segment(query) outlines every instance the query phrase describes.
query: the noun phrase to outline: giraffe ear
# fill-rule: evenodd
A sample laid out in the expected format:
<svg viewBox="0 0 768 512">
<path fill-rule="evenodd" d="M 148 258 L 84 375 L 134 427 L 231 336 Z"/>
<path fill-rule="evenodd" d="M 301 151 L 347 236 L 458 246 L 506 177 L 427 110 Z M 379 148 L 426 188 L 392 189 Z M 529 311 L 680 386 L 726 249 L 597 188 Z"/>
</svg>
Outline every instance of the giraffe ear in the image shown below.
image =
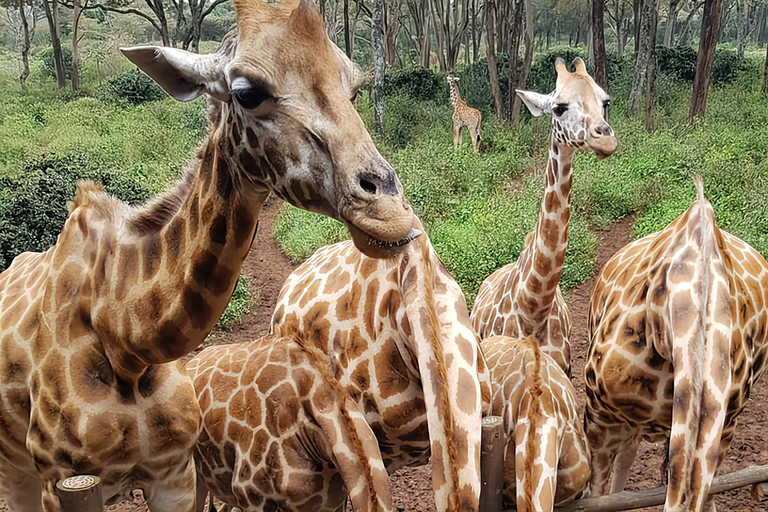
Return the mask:
<svg viewBox="0 0 768 512">
<path fill-rule="evenodd" d="M 121 52 L 133 63 L 154 80 L 173 97 L 179 101 L 184 102 L 193 100 L 206 92 L 219 100 L 225 101 L 229 100 L 229 89 L 224 74 L 224 65 L 221 54 L 215 54 L 200 55 L 175 48 L 151 46 L 144 47 L 120 48 Z"/>
<path fill-rule="evenodd" d="M 533 116 L 538 117 L 545 113 L 549 115 L 552 111 L 552 100 L 551 96 L 529 91 L 516 90 L 515 91 L 525 104 Z"/>
</svg>

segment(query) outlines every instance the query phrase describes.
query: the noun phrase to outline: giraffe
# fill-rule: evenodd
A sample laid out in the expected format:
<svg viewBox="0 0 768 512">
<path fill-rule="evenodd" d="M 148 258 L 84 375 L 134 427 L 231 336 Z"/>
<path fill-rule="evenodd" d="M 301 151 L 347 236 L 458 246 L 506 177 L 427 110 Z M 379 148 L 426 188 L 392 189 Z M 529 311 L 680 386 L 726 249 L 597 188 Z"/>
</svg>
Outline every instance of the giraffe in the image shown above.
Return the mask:
<svg viewBox="0 0 768 512">
<path fill-rule="evenodd" d="M 334 378 L 327 358 L 308 347 L 300 335 L 288 336 L 268 335 L 249 343 L 208 347 L 189 362 L 187 368 L 193 381 L 203 415 L 203 430 L 196 447 L 195 457 L 202 485 L 198 481 L 198 512 L 202 512 L 206 488 L 227 504 L 245 511 L 277 510 L 298 512 L 321 510 L 335 511 L 344 505 L 348 490 L 354 509 L 360 511 L 392 510 L 389 483 L 375 436 L 351 396 Z"/>
<path fill-rule="evenodd" d="M 271 332 L 300 331 L 310 345 L 326 355 L 340 383 L 354 398 L 377 437 L 385 465 L 390 472 L 405 466 L 423 465 L 431 459 L 436 506 L 438 510 L 477 510 L 480 490 L 479 460 L 480 452 L 481 410 L 487 410 L 490 398 L 490 381 L 461 290 L 439 260 L 426 235 L 422 236 L 391 258 L 375 260 L 361 253 L 348 241 L 321 248 L 287 279 L 280 293 L 273 318 Z"/>
<path fill-rule="evenodd" d="M 517 261 L 500 268 L 485 280 L 479 290 L 471 315 L 473 326 L 481 339 L 494 335 L 502 335 L 518 339 L 534 334 L 544 350 L 570 375 L 570 344 L 571 314 L 559 287 L 567 247 L 572 179 L 572 159 L 577 150 L 594 151 L 600 159 L 609 156 L 616 150 L 616 138 L 607 120 L 609 104 L 609 97 L 590 77 L 582 60 L 577 57 L 573 62 L 574 72 L 570 73 L 561 57 L 556 60 L 557 81 L 555 90 L 549 96 L 527 91 L 516 91 L 534 116 L 545 114 L 553 116 L 545 190 L 536 227 L 525 239 L 524 248 Z"/>
<path fill-rule="evenodd" d="M 491 373 L 492 389 L 492 414 L 503 419 L 507 437 L 504 477 L 504 501 L 511 506 L 516 505 L 517 512 L 552 511 L 555 505 L 562 505 L 581 496 L 589 482 L 590 472 L 590 455 L 584 430 L 577 411 L 576 392 L 570 380 L 555 360 L 541 350 L 534 335 L 520 340 L 502 336 L 492 336 L 482 341 L 481 346 Z"/>
<path fill-rule="evenodd" d="M 457 83 L 460 78 L 450 75 L 447 78 L 450 89 L 450 100 L 454 110 L 452 118 L 453 122 L 454 144 L 458 148 L 462 143 L 461 129 L 465 126 L 470 135 L 475 153 L 479 150 L 481 122 L 481 114 L 479 110 L 469 107 L 461 98 Z"/>
<path fill-rule="evenodd" d="M 351 102 L 361 73 L 326 36 L 321 18 L 307 0 L 298 3 L 271 5 L 259 1 L 235 0 L 238 29 L 226 37 L 218 53 L 197 55 L 173 48 L 144 47 L 121 50 L 178 100 L 189 101 L 206 92 L 212 99 L 212 129 L 178 186 L 141 208 L 132 208 L 107 195 L 93 182 L 80 183 L 57 243 L 44 253 L 23 253 L 0 276 L 0 487 L 12 510 L 58 510 L 54 487 L 58 479 L 82 472 L 101 476 L 104 500 L 111 503 L 129 495 L 132 489 L 142 488 L 152 510 L 190 511 L 194 507 L 195 472 L 192 453 L 200 427 L 200 412 L 192 384 L 178 359 L 200 345 L 226 307 L 252 241 L 263 202 L 270 191 L 294 205 L 344 221 L 360 250 L 381 255 L 419 235 L 413 229 L 414 216 L 392 167 L 379 155 Z"/>
<path fill-rule="evenodd" d="M 626 245 L 605 264 L 591 296 L 589 315 L 590 346 L 585 371 L 587 398 L 585 427 L 592 455 L 591 492 L 596 495 L 623 490 L 640 438 L 653 442 L 668 440 L 668 483 L 665 511 L 714 511 L 714 503 L 708 501 L 709 488 L 733 438 L 737 417 L 744 408 L 752 385 L 764 370 L 768 332 L 768 262 L 749 245 L 717 227 L 712 206 L 705 198 L 701 181 L 697 180 L 697 200 L 666 228 Z"/>
</svg>

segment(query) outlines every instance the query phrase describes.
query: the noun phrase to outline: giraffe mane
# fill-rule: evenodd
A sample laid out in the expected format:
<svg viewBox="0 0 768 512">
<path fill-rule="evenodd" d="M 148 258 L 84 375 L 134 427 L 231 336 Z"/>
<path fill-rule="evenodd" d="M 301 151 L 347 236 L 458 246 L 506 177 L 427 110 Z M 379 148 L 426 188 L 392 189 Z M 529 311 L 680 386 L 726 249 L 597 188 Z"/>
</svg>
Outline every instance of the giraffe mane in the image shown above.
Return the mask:
<svg viewBox="0 0 768 512">
<path fill-rule="evenodd" d="M 197 177 L 197 172 L 191 164 L 180 180 L 170 189 L 162 193 L 141 207 L 133 210 L 133 214 L 129 219 L 129 225 L 141 235 L 156 232 L 169 223 L 172 218 L 178 213 L 183 203 L 188 196 Z"/>
<path fill-rule="evenodd" d="M 525 376 L 531 397 L 526 415 L 529 420 L 529 433 L 526 443 L 526 452 L 524 464 L 525 472 L 527 476 L 524 485 L 524 496 L 529 510 L 533 510 L 533 499 L 534 489 L 532 480 L 537 443 L 534 435 L 539 421 L 542 415 L 541 406 L 542 383 L 541 372 L 541 364 L 542 354 L 535 336 L 530 336 L 518 342 L 529 352 L 530 357 L 526 357 L 524 366 Z"/>
<path fill-rule="evenodd" d="M 117 198 L 105 192 L 102 184 L 88 179 L 78 182 L 73 200 L 67 203 L 68 211 L 70 215 L 78 208 L 83 207 L 92 207 L 105 217 L 109 219 L 113 219 L 129 207 Z"/>
</svg>

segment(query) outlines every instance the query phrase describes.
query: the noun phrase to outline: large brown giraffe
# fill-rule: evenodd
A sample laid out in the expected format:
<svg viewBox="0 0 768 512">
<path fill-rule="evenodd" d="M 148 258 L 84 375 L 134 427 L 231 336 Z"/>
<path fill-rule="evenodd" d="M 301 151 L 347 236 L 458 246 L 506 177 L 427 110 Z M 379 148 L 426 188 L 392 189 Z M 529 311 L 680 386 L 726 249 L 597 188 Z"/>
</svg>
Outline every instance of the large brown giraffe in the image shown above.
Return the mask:
<svg viewBox="0 0 768 512">
<path fill-rule="evenodd" d="M 0 486 L 13 510 L 56 510 L 55 482 L 77 473 L 94 473 L 102 478 L 104 499 L 111 502 L 142 488 L 152 510 L 192 511 L 194 504 L 195 473 L 191 453 L 200 428 L 200 414 L 191 382 L 177 359 L 196 348 L 211 330 L 227 304 L 251 244 L 262 205 L 269 191 L 298 206 L 343 220 L 362 250 L 385 253 L 387 248 L 410 240 L 414 219 L 393 169 L 378 153 L 351 102 L 361 73 L 327 38 L 321 18 L 305 0 L 299 6 L 247 0 L 235 0 L 239 31 L 228 36 L 217 53 L 199 56 L 173 48 L 131 48 L 122 51 L 178 100 L 190 100 L 206 92 L 213 98 L 212 129 L 185 177 L 173 190 L 138 210 L 108 196 L 94 183 L 81 183 L 57 243 L 43 254 L 22 253 L 0 277 Z"/>
<path fill-rule="evenodd" d="M 543 350 L 557 361 L 566 372 L 570 374 L 570 343 L 571 314 L 559 288 L 567 247 L 569 222 L 571 209 L 572 161 L 576 150 L 593 151 L 601 158 L 609 156 L 616 150 L 617 144 L 613 131 L 607 121 L 609 102 L 608 96 L 589 75 L 582 60 L 578 57 L 573 61 L 574 73 L 569 72 L 563 60 L 558 58 L 556 62 L 557 81 L 555 90 L 549 96 L 527 91 L 516 91 L 534 116 L 545 114 L 552 116 L 552 127 L 545 189 L 537 225 L 526 239 L 524 248 L 517 261 L 499 269 L 486 279 L 480 288 L 471 315 L 474 328 L 482 339 L 494 335 L 502 335 L 517 338 L 535 335 Z"/>
<path fill-rule="evenodd" d="M 492 414 L 502 418 L 507 433 L 504 478 L 504 502 L 519 512 L 540 512 L 549 511 L 582 495 L 590 480 L 590 454 L 581 421 L 577 412 L 576 390 L 560 366 L 541 350 L 535 337 L 516 339 L 500 336 L 493 336 L 482 341 L 481 346 L 491 373 L 492 391 Z"/>
<path fill-rule="evenodd" d="M 479 150 L 481 123 L 481 112 L 474 108 L 469 107 L 461 98 L 457 83 L 460 78 L 449 75 L 447 78 L 450 90 L 450 100 L 454 110 L 452 118 L 453 122 L 454 144 L 458 148 L 462 143 L 462 127 L 468 130 L 475 153 Z"/>
<path fill-rule="evenodd" d="M 668 492 L 664 511 L 701 511 L 707 509 L 709 488 L 733 438 L 737 417 L 744 408 L 752 385 L 763 373 L 768 337 L 768 262 L 749 245 L 715 226 L 713 206 L 704 198 L 701 182 L 697 182 L 698 198 L 684 213 L 662 230 L 625 246 L 607 262 L 595 285 L 590 303 L 589 326 L 591 342 L 584 374 L 588 398 L 585 422 L 592 455 L 591 490 L 594 496 L 622 490 L 641 438 L 653 442 L 669 440 Z"/>
<path fill-rule="evenodd" d="M 344 505 L 348 493 L 355 510 L 362 512 L 391 509 L 388 478 L 374 434 L 351 396 L 334 377 L 327 357 L 307 346 L 300 336 L 280 336 L 268 335 L 254 342 L 206 348 L 188 363 L 187 368 L 193 381 L 203 415 L 203 430 L 197 445 L 195 456 L 200 479 L 198 483 L 198 511 L 202 512 L 205 488 L 228 505 L 247 511 L 277 510 L 302 512 L 335 511 Z"/>
<path fill-rule="evenodd" d="M 376 436 L 388 471 L 431 462 L 437 510 L 477 510 L 480 490 L 479 472 L 481 413 L 490 398 L 490 384 L 476 335 L 471 327 L 464 297 L 458 285 L 443 266 L 426 236 L 422 236 L 393 258 L 373 259 L 362 254 L 348 241 L 321 248 L 288 278 L 281 291 L 272 321 L 272 333 L 299 331 L 308 344 L 325 353 L 337 379 L 355 399 Z"/>
</svg>

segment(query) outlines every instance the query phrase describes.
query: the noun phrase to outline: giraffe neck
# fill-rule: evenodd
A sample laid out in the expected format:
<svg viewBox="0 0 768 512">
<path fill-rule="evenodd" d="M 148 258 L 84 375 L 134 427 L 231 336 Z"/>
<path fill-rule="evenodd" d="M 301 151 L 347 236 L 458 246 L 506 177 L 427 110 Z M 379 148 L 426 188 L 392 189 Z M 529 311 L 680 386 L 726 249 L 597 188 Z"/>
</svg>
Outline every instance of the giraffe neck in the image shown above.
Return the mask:
<svg viewBox="0 0 768 512">
<path fill-rule="evenodd" d="M 545 322 L 555 298 L 562 272 L 567 246 L 569 222 L 571 210 L 570 202 L 572 179 L 572 161 L 575 149 L 564 143 L 559 143 L 553 135 L 550 139 L 549 159 L 546 172 L 546 185 L 541 205 L 539 217 L 531 242 L 521 255 L 518 265 L 521 270 L 520 292 L 518 298 L 521 309 L 534 330 Z"/>
<path fill-rule="evenodd" d="M 180 192 L 180 205 L 174 213 L 153 211 L 152 206 L 133 220 L 133 234 L 117 241 L 111 262 L 112 268 L 92 269 L 95 282 L 108 280 L 110 275 L 121 277 L 110 293 L 98 294 L 91 303 L 91 316 L 94 329 L 104 344 L 113 366 L 127 375 L 141 373 L 146 365 L 163 363 L 178 359 L 198 347 L 215 325 L 228 303 L 253 240 L 260 212 L 268 190 L 240 173 L 234 157 L 240 137 L 230 123 L 223 123 L 202 149 L 196 175 L 188 185 L 188 193 Z M 107 244 L 114 235 L 104 232 L 103 239 Z"/>
<path fill-rule="evenodd" d="M 461 98 L 457 84 L 455 82 L 451 82 L 450 93 L 450 100 L 455 109 L 457 105 L 461 100 Z"/>
</svg>

